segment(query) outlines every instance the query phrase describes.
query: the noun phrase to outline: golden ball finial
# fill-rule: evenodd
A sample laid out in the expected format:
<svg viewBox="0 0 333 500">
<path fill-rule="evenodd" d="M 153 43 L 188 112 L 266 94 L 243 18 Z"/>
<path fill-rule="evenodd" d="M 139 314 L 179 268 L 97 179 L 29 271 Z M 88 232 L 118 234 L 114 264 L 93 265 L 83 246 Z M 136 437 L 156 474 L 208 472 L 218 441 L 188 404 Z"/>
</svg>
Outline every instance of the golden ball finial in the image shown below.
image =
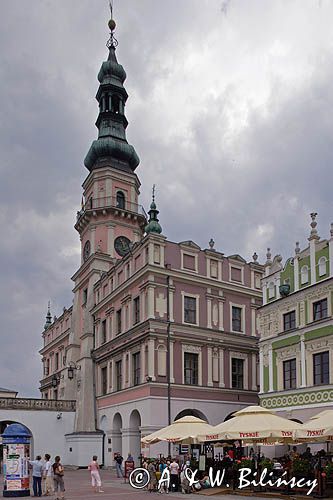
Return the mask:
<svg viewBox="0 0 333 500">
<path fill-rule="evenodd" d="M 115 30 L 116 26 L 116 22 L 112 19 L 110 19 L 108 23 L 108 26 L 111 32 Z"/>
</svg>

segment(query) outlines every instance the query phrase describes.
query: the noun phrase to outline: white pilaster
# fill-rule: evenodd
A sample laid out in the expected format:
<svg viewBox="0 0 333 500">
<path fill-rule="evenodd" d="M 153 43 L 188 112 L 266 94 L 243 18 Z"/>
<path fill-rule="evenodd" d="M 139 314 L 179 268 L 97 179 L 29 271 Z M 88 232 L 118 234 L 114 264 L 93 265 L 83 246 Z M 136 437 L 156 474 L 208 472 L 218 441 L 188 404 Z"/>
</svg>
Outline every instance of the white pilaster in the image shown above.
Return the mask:
<svg viewBox="0 0 333 500">
<path fill-rule="evenodd" d="M 91 227 L 90 245 L 90 249 L 91 254 L 95 253 L 95 238 L 96 227 Z"/>
<path fill-rule="evenodd" d="M 267 285 L 266 283 L 262 285 L 263 299 L 263 305 L 266 305 L 267 303 Z"/>
<path fill-rule="evenodd" d="M 145 344 L 143 343 L 141 344 L 140 353 L 140 369 L 141 383 L 145 383 L 146 382 L 145 371 Z"/>
<path fill-rule="evenodd" d="M 294 259 L 294 289 L 296 292 L 299 288 L 299 259 L 296 255 Z"/>
<path fill-rule="evenodd" d="M 219 379 L 219 386 L 221 387 L 225 387 L 224 376 L 224 350 L 225 349 L 221 348 L 219 350 L 219 359 L 220 363 L 219 370 L 220 375 Z"/>
<path fill-rule="evenodd" d="M 170 343 L 170 382 L 173 383 L 175 382 L 174 375 L 174 343 L 172 340 Z"/>
<path fill-rule="evenodd" d="M 302 334 L 300 339 L 301 357 L 301 387 L 306 387 L 306 357 L 305 348 L 304 337 Z"/>
<path fill-rule="evenodd" d="M 333 275 L 333 224 L 331 224 L 331 237 L 329 241 L 329 276 L 332 277 Z"/>
<path fill-rule="evenodd" d="M 252 390 L 255 391 L 257 390 L 257 357 L 256 353 L 252 353 Z"/>
<path fill-rule="evenodd" d="M 130 351 L 128 351 L 128 387 L 134 386 L 133 385 L 132 368 L 132 352 Z"/>
<path fill-rule="evenodd" d="M 260 389 L 260 393 L 263 393 L 264 391 L 264 366 L 263 355 L 263 351 L 262 347 L 260 347 L 259 354 L 259 379 Z"/>
<path fill-rule="evenodd" d="M 122 363 L 122 389 L 125 389 L 126 387 L 127 369 L 126 356 L 126 352 L 123 352 Z"/>
<path fill-rule="evenodd" d="M 269 392 L 273 392 L 274 388 L 273 383 L 273 354 L 272 345 L 271 347 L 270 345 L 268 354 L 269 358 Z"/>
<path fill-rule="evenodd" d="M 219 330 L 222 331 L 224 330 L 224 326 L 223 325 L 224 321 L 223 316 L 223 304 L 224 304 L 222 300 L 220 300 L 219 303 Z"/>
<path fill-rule="evenodd" d="M 211 299 L 207 299 L 207 326 L 208 328 L 212 328 L 212 304 Z"/>
<path fill-rule="evenodd" d="M 212 349 L 213 348 L 209 347 L 207 349 L 207 364 L 208 380 L 207 385 L 209 386 L 213 386 L 212 369 Z"/>
<path fill-rule="evenodd" d="M 255 307 L 251 307 L 251 332 L 252 336 L 256 336 L 256 309 Z"/>
<path fill-rule="evenodd" d="M 174 320 L 174 290 L 171 290 L 170 288 L 169 295 L 169 309 L 170 321 L 173 322 Z M 173 286 L 173 281 L 171 278 L 169 283 L 170 287 Z"/>
<path fill-rule="evenodd" d="M 149 339 L 148 344 L 148 376 L 151 377 L 154 382 L 155 380 L 155 340 L 153 339 Z"/>
<path fill-rule="evenodd" d="M 155 295 L 154 286 L 148 286 L 148 318 L 150 318 L 154 319 L 155 317 Z"/>
<path fill-rule="evenodd" d="M 311 239 L 310 242 L 310 268 L 311 284 L 314 284 L 316 281 L 316 268 L 315 255 L 316 241 L 315 239 Z"/>
<path fill-rule="evenodd" d="M 281 296 L 280 295 L 279 285 L 280 287 L 280 277 L 281 276 L 277 277 L 275 281 L 276 289 L 276 297 L 278 300 Z"/>
</svg>

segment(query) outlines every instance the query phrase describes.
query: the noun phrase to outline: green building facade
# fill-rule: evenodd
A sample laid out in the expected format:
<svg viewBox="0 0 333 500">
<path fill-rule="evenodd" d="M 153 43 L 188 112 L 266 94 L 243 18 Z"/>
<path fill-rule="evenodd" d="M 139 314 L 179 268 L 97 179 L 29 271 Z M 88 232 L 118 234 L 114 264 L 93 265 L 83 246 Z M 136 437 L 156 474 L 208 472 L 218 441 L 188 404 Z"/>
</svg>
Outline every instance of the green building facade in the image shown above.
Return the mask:
<svg viewBox="0 0 333 500">
<path fill-rule="evenodd" d="M 282 415 L 304 422 L 322 409 L 333 408 L 333 227 L 331 223 L 330 240 L 320 239 L 317 232 L 316 213 L 311 213 L 311 231 L 306 248 L 302 250 L 297 241 L 294 257 L 290 258 L 283 264 L 281 255 L 277 255 L 272 259 L 268 248 L 265 269 L 265 275 L 262 280 L 263 296 L 263 306 L 258 310 L 259 350 L 260 386 L 259 398 L 262 406 L 276 411 Z"/>
</svg>

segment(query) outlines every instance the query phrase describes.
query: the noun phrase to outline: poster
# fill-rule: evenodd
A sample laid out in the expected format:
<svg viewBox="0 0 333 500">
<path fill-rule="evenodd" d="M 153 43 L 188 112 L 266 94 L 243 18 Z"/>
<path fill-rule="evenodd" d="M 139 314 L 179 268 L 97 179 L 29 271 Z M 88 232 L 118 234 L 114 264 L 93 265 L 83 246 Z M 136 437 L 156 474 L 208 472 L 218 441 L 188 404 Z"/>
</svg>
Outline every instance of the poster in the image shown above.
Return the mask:
<svg viewBox="0 0 333 500">
<path fill-rule="evenodd" d="M 19 479 L 17 480 L 7 480 L 6 484 L 7 486 L 7 490 L 10 491 L 14 491 L 21 490 L 21 480 Z"/>
<path fill-rule="evenodd" d="M 125 461 L 125 479 L 128 479 L 132 471 L 134 470 L 135 466 L 134 461 Z"/>
</svg>

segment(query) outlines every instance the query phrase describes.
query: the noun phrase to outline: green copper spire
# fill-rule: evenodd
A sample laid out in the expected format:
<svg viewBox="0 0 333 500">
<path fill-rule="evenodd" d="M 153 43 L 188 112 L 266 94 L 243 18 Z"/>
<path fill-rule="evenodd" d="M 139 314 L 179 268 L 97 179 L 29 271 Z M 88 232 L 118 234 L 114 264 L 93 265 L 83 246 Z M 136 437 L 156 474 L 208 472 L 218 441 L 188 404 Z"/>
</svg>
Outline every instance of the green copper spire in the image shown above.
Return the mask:
<svg viewBox="0 0 333 500">
<path fill-rule="evenodd" d="M 129 145 L 126 138 L 126 129 L 128 124 L 125 114 L 125 105 L 128 95 L 123 85 L 126 78 L 126 74 L 124 68 L 118 63 L 115 52 L 118 43 L 113 34 L 116 24 L 114 20 L 110 19 L 108 25 L 110 29 L 110 38 L 107 44 L 109 51 L 108 60 L 104 61 L 98 74 L 98 79 L 100 83 L 96 98 L 99 103 L 99 114 L 96 123 L 98 130 L 98 139 L 93 142 L 84 161 L 85 166 L 90 170 L 102 167 L 106 165 L 110 165 L 121 170 L 133 172 L 139 164 L 139 158 L 133 146 Z"/>
<path fill-rule="evenodd" d="M 46 317 L 46 321 L 44 327 L 45 331 L 52 323 L 52 319 L 50 311 L 50 302 L 48 302 L 48 309 Z"/>
<path fill-rule="evenodd" d="M 155 184 L 153 187 L 152 200 L 152 202 L 150 206 L 150 210 L 148 211 L 149 217 L 149 221 L 145 228 L 145 231 L 147 234 L 151 233 L 155 233 L 159 234 L 162 232 L 162 228 L 157 217 L 159 213 L 159 212 L 156 207 L 155 198 Z"/>
</svg>

